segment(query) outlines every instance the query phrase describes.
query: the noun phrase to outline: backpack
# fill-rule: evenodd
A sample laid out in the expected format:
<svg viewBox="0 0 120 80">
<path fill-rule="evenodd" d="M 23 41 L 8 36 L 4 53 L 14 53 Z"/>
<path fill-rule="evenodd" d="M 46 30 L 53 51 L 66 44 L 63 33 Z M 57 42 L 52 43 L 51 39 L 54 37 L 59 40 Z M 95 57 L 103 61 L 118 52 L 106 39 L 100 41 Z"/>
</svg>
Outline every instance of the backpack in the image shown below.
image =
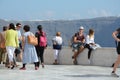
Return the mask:
<svg viewBox="0 0 120 80">
<path fill-rule="evenodd" d="M 39 32 L 38 31 L 39 37 L 39 44 L 38 45 L 42 47 L 46 47 L 47 46 L 47 42 L 46 33 L 44 32 L 43 31 L 41 36 Z"/>
</svg>

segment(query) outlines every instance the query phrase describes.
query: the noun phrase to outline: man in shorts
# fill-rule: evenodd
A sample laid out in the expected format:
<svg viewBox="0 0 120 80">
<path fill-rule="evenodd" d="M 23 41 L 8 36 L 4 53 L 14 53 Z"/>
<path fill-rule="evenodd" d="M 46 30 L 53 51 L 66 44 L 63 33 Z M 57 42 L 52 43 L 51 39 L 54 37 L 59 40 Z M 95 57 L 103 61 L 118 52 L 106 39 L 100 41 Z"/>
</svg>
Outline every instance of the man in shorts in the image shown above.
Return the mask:
<svg viewBox="0 0 120 80">
<path fill-rule="evenodd" d="M 81 26 L 80 25 L 79 32 L 75 33 L 73 40 L 73 45 L 72 45 L 74 53 L 75 54 L 71 57 L 74 59 L 73 63 L 76 64 L 77 64 L 77 57 L 84 49 L 85 38 L 84 33 L 84 28 L 85 27 Z"/>
</svg>

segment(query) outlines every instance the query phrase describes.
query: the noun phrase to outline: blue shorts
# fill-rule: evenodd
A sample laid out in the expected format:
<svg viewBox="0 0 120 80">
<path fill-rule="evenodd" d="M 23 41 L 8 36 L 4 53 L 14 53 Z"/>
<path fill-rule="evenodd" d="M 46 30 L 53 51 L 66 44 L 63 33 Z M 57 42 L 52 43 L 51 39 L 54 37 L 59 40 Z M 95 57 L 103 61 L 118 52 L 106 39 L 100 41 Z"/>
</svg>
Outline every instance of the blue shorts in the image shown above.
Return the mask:
<svg viewBox="0 0 120 80">
<path fill-rule="evenodd" d="M 84 45 L 83 43 L 79 42 L 77 43 L 72 43 L 73 52 L 74 51 L 78 51 L 80 47 Z"/>
</svg>

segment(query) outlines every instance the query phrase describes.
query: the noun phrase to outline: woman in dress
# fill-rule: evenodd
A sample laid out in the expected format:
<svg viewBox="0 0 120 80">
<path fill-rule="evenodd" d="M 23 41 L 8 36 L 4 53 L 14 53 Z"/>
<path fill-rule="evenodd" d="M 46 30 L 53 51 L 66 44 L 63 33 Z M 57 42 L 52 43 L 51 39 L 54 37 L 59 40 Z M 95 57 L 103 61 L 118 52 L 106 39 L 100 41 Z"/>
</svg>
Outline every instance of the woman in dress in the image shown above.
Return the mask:
<svg viewBox="0 0 120 80">
<path fill-rule="evenodd" d="M 25 64 L 26 65 L 28 63 L 34 63 L 35 67 L 35 70 L 38 70 L 38 66 L 37 65 L 38 59 L 35 47 L 34 46 L 34 45 L 29 44 L 28 41 L 27 36 L 30 35 L 34 35 L 31 31 L 30 33 L 30 29 L 29 25 L 25 25 L 23 28 L 23 29 L 25 32 L 22 37 L 22 43 L 23 57 L 23 62 L 22 60 L 23 64 L 23 66 L 19 69 L 22 70 L 26 70 Z"/>
</svg>

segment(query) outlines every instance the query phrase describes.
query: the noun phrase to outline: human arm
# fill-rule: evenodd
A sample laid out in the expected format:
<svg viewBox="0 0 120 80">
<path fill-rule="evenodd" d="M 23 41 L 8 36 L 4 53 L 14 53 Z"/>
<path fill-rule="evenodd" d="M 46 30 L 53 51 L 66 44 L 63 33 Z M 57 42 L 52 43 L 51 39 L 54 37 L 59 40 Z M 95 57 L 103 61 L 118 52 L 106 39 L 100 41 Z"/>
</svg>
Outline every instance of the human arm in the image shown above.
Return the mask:
<svg viewBox="0 0 120 80">
<path fill-rule="evenodd" d="M 117 41 L 119 42 L 120 41 L 119 37 L 118 39 L 117 36 L 119 32 L 117 30 L 112 33 L 112 37 Z"/>
<path fill-rule="evenodd" d="M 24 50 L 25 41 L 25 37 L 23 35 L 22 37 L 22 50 Z"/>
<path fill-rule="evenodd" d="M 16 47 L 19 47 L 18 35 L 17 31 L 16 34 L 15 39 L 16 43 Z"/>
</svg>

